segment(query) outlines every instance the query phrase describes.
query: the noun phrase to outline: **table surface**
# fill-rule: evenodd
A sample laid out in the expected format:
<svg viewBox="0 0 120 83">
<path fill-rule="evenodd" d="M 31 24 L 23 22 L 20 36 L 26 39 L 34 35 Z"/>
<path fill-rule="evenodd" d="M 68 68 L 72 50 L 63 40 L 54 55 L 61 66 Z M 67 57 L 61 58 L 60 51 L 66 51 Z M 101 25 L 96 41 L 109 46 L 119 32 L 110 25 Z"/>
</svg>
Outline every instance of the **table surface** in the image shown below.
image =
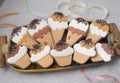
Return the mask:
<svg viewBox="0 0 120 83">
<path fill-rule="evenodd" d="M 27 82 L 31 83 L 35 82 L 36 83 L 73 83 L 81 83 L 79 82 L 85 83 L 89 83 L 89 82 L 83 75 L 81 71 L 81 69 L 77 69 L 71 70 L 54 72 L 38 73 L 23 73 L 17 72 L 13 70 L 9 67 L 5 67 L 7 68 L 1 68 L 0 71 L 0 83 L 27 83 Z M 4 1 L 0 7 L 0 15 L 5 14 L 3 13 L 15 12 L 19 12 L 19 15 L 17 16 L 13 16 L 2 19 L 0 19 L 0 23 L 13 23 L 18 25 L 18 26 L 28 24 L 32 19 L 37 18 L 27 11 L 25 9 L 23 2 L 23 0 L 5 0 Z M 94 77 L 99 75 L 108 74 L 109 74 L 118 78 L 119 80 L 120 78 L 120 57 L 115 57 L 114 60 L 106 64 L 94 67 L 85 68 L 88 73 L 89 74 Z M 81 1 L 85 2 L 87 4 L 98 4 L 103 5 L 108 9 L 109 13 L 109 15 L 107 19 L 106 18 L 107 22 L 112 23 L 112 22 L 116 23 L 119 28 L 120 26 L 120 11 L 118 11 L 118 8 L 120 8 L 120 4 L 119 6 L 120 0 L 80 0 Z M 57 11 L 56 5 L 59 0 L 27 0 L 30 8 L 37 12 L 42 12 L 49 13 Z M 9 37 L 10 34 L 12 30 L 12 28 L 8 27 L 0 27 L 0 35 L 6 35 Z M 106 79 L 106 80 L 98 82 L 96 83 L 113 83 L 112 79 Z M 96 16 L 100 12 L 96 12 L 92 10 L 92 15 Z M 89 16 L 84 16 L 87 17 Z"/>
</svg>

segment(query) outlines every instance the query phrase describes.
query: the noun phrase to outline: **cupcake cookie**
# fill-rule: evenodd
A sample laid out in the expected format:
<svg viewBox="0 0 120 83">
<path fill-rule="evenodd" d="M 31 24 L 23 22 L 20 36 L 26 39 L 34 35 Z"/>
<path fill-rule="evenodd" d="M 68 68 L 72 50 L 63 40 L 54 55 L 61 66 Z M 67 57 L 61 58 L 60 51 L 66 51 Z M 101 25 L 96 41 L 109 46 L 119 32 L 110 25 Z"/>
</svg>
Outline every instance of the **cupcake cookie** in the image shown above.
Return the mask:
<svg viewBox="0 0 120 83">
<path fill-rule="evenodd" d="M 48 23 L 51 29 L 52 34 L 54 41 L 54 43 L 56 43 L 60 40 L 62 39 L 65 29 L 67 29 L 68 25 L 68 21 L 66 16 L 64 15 L 62 14 L 64 13 L 58 12 L 53 13 L 55 14 L 50 15 L 50 17 L 48 19 Z"/>
<path fill-rule="evenodd" d="M 42 44 L 51 46 L 52 48 L 53 44 L 53 41 L 51 35 L 50 28 L 46 22 L 44 20 L 40 19 L 35 19 L 32 21 L 31 22 L 28 26 L 28 30 L 29 34 L 33 37 L 33 39 Z"/>
<path fill-rule="evenodd" d="M 18 45 L 21 45 L 26 46 L 26 47 L 31 49 L 33 47 L 31 46 L 38 43 L 32 38 L 28 32 L 26 27 L 17 27 L 13 29 L 11 36 L 11 40 Z"/>
<path fill-rule="evenodd" d="M 21 46 L 13 45 L 14 46 L 10 46 L 9 49 L 7 57 L 7 61 L 8 63 L 18 67 L 22 69 L 24 69 L 28 67 L 31 63 L 30 58 L 27 52 L 27 48 L 25 46 Z"/>
<path fill-rule="evenodd" d="M 30 57 L 31 62 L 36 63 L 41 66 L 41 67 L 46 68 L 52 65 L 53 61 L 53 59 L 50 54 L 50 50 L 51 50 L 50 46 L 46 45 L 46 46 L 38 44 L 34 44 L 36 45 L 33 45 L 33 49 L 30 51 L 31 59 Z"/>
<path fill-rule="evenodd" d="M 95 44 L 96 43 L 102 38 L 105 38 L 109 30 L 109 27 L 106 21 L 100 19 L 100 20 L 93 21 L 90 25 L 90 28 L 86 39 L 87 39 L 91 38 L 93 43 Z"/>
<path fill-rule="evenodd" d="M 75 42 L 76 42 L 83 37 L 85 37 L 89 26 L 88 22 L 82 18 L 77 18 L 73 20 L 72 20 L 69 25 L 68 30 L 66 41 L 71 47 Z"/>
<path fill-rule="evenodd" d="M 71 64 L 72 62 L 72 55 L 74 51 L 72 47 L 71 47 L 67 44 L 64 42 L 60 41 L 57 43 L 56 44 L 53 49 L 52 49 L 50 53 L 52 54 L 50 55 L 52 55 L 59 66 L 67 66 Z"/>
<path fill-rule="evenodd" d="M 105 43 L 97 43 L 95 47 L 96 47 L 97 54 L 96 55 L 96 56 L 91 58 L 92 62 L 96 62 L 103 61 L 107 62 L 111 61 L 111 57 L 112 57 L 114 53 L 112 47 Z"/>
<path fill-rule="evenodd" d="M 80 43 L 74 45 L 74 47 L 73 47 L 75 51 L 74 53 L 73 60 L 78 63 L 81 64 L 83 64 L 87 62 L 90 57 L 94 57 L 96 54 L 95 48 L 93 44 L 92 45 L 92 40 L 90 39 L 86 39 L 88 40 L 84 40 L 80 41 Z"/>
</svg>

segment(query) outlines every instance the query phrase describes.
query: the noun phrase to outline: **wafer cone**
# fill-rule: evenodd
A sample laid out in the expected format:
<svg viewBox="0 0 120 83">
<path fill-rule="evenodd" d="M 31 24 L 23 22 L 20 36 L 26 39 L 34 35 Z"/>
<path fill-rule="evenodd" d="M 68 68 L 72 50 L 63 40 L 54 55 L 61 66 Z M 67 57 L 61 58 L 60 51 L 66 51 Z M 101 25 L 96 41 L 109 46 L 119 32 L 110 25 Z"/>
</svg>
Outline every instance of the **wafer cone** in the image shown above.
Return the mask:
<svg viewBox="0 0 120 83">
<path fill-rule="evenodd" d="M 90 56 L 85 55 L 77 52 L 76 50 L 74 53 L 73 60 L 78 63 L 81 64 L 83 64 L 87 62 L 90 57 Z"/>
<path fill-rule="evenodd" d="M 95 34 L 93 34 L 90 32 L 89 32 L 86 38 L 87 39 L 92 39 L 93 44 L 96 44 L 102 37 Z"/>
<path fill-rule="evenodd" d="M 41 38 L 37 38 L 36 40 L 40 43 L 46 45 L 48 45 L 52 47 L 53 45 L 53 40 L 51 36 L 51 33 L 49 31 L 48 33 L 43 35 L 45 37 Z"/>
<path fill-rule="evenodd" d="M 66 39 L 66 43 L 70 45 L 71 46 L 81 38 L 82 38 L 82 35 L 77 35 L 75 32 L 74 34 L 70 31 L 68 31 L 67 38 Z"/>
<path fill-rule="evenodd" d="M 23 69 L 26 69 L 31 63 L 29 55 L 26 53 L 26 54 L 13 64 L 14 65 L 19 67 Z"/>
<path fill-rule="evenodd" d="M 51 30 L 54 42 L 55 43 L 59 42 L 58 41 L 62 39 L 65 29 L 57 30 L 59 29 L 55 30 Z"/>
<path fill-rule="evenodd" d="M 55 59 L 55 60 L 59 66 L 67 66 L 71 64 L 72 60 L 72 56 L 70 55 L 66 56 L 58 57 L 54 57 Z"/>
<path fill-rule="evenodd" d="M 37 42 L 32 38 L 28 32 L 24 35 L 23 36 L 19 42 L 16 44 L 21 45 L 26 46 L 26 47 L 31 49 L 34 44 L 37 44 Z"/>
<path fill-rule="evenodd" d="M 44 68 L 46 68 L 52 65 L 53 63 L 53 59 L 50 55 L 49 53 L 48 55 L 47 55 L 41 59 L 37 61 L 37 65 L 38 64 Z"/>
<path fill-rule="evenodd" d="M 100 56 L 98 52 L 97 51 L 96 56 L 92 57 L 91 60 L 93 62 L 98 62 L 103 61 L 102 57 Z"/>
</svg>

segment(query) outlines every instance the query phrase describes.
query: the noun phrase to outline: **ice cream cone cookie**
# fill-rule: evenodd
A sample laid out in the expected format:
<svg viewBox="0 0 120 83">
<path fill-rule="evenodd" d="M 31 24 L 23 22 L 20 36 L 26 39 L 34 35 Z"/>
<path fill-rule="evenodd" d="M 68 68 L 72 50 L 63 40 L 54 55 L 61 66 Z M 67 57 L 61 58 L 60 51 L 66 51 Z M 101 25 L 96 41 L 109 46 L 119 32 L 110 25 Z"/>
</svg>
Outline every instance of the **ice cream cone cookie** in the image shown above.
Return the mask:
<svg viewBox="0 0 120 83">
<path fill-rule="evenodd" d="M 112 47 L 105 43 L 100 44 L 102 43 L 97 43 L 95 47 L 96 47 L 97 54 L 96 55 L 96 56 L 91 58 L 92 62 L 96 62 L 103 61 L 107 62 L 111 61 L 111 57 L 112 57 L 114 53 Z"/>
<path fill-rule="evenodd" d="M 102 38 L 106 37 L 107 34 L 109 30 L 109 27 L 106 21 L 100 19 L 100 20 L 93 21 L 90 25 L 90 28 L 86 39 L 87 39 L 91 38 L 93 43 L 95 44 L 96 43 Z"/>
<path fill-rule="evenodd" d="M 86 34 L 86 33 L 88 29 L 89 25 L 87 21 L 82 18 L 77 18 L 73 20 L 72 20 L 69 25 L 68 30 L 66 41 L 70 46 L 71 46 L 81 38 L 87 35 Z"/>
<path fill-rule="evenodd" d="M 11 35 L 11 37 L 12 35 L 11 40 L 18 45 L 21 45 L 26 46 L 26 47 L 31 49 L 33 47 L 31 46 L 37 43 L 33 38 L 32 38 L 28 32 L 26 27 L 18 27 L 14 29 L 13 30 Z"/>
<path fill-rule="evenodd" d="M 30 57 L 31 62 L 36 63 L 42 67 L 45 68 L 47 68 L 53 64 L 53 59 L 51 55 L 50 54 L 50 50 L 51 50 L 50 46 L 45 45 L 47 46 L 42 45 L 42 47 L 40 44 L 37 44 L 33 45 L 33 49 L 30 51 L 31 59 Z"/>
<path fill-rule="evenodd" d="M 50 45 L 52 48 L 53 42 L 51 35 L 50 28 L 46 22 L 44 20 L 40 19 L 34 19 L 28 26 L 28 31 L 29 33 L 33 38 L 34 39 L 38 42 L 45 45 Z"/>
<path fill-rule="evenodd" d="M 54 41 L 54 43 L 56 43 L 60 40 L 62 39 L 65 29 L 68 27 L 67 17 L 65 16 L 60 12 L 55 12 L 55 13 L 51 15 L 48 19 L 48 23 L 51 29 L 52 34 Z"/>
<path fill-rule="evenodd" d="M 7 60 L 8 63 L 18 67 L 22 69 L 24 69 L 28 67 L 31 63 L 30 58 L 27 52 L 27 48 L 25 46 L 21 46 L 13 45 L 14 46 L 10 46 L 9 48 Z"/>
<path fill-rule="evenodd" d="M 92 40 L 90 39 L 86 39 L 88 40 L 84 40 L 80 41 L 80 43 L 74 45 L 74 47 L 73 47 L 75 51 L 74 53 L 73 60 L 78 63 L 81 64 L 83 64 L 87 62 L 90 57 L 94 57 L 96 54 L 96 52 L 94 48 L 95 48 L 93 44 L 92 45 Z"/>
<path fill-rule="evenodd" d="M 67 66 L 71 64 L 72 60 L 72 55 L 74 51 L 72 47 L 71 47 L 67 44 L 65 42 L 59 41 L 54 47 L 51 51 L 50 54 L 51 52 L 51 54 L 54 58 L 56 62 L 59 66 Z"/>
</svg>

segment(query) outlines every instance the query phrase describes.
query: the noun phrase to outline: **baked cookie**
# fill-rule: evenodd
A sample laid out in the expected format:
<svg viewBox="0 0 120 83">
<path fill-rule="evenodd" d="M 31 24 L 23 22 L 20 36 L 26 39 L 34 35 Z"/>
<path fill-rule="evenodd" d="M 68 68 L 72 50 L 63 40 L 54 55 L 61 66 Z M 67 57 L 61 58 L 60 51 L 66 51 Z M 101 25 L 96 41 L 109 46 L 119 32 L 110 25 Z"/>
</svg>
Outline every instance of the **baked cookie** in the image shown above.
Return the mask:
<svg viewBox="0 0 120 83">
<path fill-rule="evenodd" d="M 66 43 L 67 43 L 71 46 L 77 41 L 83 37 L 85 37 L 89 26 L 88 22 L 82 18 L 77 18 L 73 20 L 72 20 L 69 25 L 68 30 L 66 41 Z"/>
<path fill-rule="evenodd" d="M 31 62 L 36 63 L 42 67 L 45 68 L 47 68 L 53 64 L 53 59 L 50 54 L 50 50 L 51 50 L 50 46 L 46 45 L 46 46 L 38 44 L 34 44 L 36 45 L 33 45 L 33 49 L 30 51 L 31 59 L 30 57 Z"/>
<path fill-rule="evenodd" d="M 109 30 L 109 26 L 106 21 L 105 21 L 101 19 L 93 21 L 90 25 L 90 28 L 86 39 L 90 39 L 91 38 L 93 43 L 95 44 L 96 43 L 102 38 L 105 38 Z"/>
<path fill-rule="evenodd" d="M 46 22 L 44 20 L 40 19 L 35 19 L 31 21 L 32 22 L 28 24 L 28 31 L 29 33 L 33 38 L 34 39 L 38 42 L 42 44 L 51 46 L 52 48 L 53 44 L 53 41 L 51 35 L 50 28 Z"/>
<path fill-rule="evenodd" d="M 37 42 L 32 38 L 28 32 L 26 27 L 17 27 L 13 29 L 11 36 L 11 40 L 18 45 L 21 45 L 26 46 L 26 47 L 31 49 L 34 44 L 37 44 Z"/>
<path fill-rule="evenodd" d="M 60 41 L 57 43 L 56 44 L 53 49 L 52 49 L 50 53 L 52 54 L 50 55 L 52 55 L 59 66 L 67 66 L 71 64 L 72 62 L 72 55 L 74 51 L 72 47 L 71 47 L 67 44 L 64 42 Z"/>
<path fill-rule="evenodd" d="M 73 60 L 78 63 L 81 64 L 83 64 L 87 62 L 90 57 L 94 57 L 96 54 L 95 48 L 93 44 L 92 45 L 92 40 L 90 39 L 86 39 L 88 40 L 84 40 L 80 41 L 77 45 L 76 43 L 73 48 L 74 48 L 75 52 L 74 53 Z"/>
<path fill-rule="evenodd" d="M 10 46 L 9 49 L 7 57 L 7 61 L 8 63 L 18 67 L 22 69 L 24 69 L 28 67 L 31 63 L 30 58 L 27 52 L 27 48 L 25 46 L 21 46 L 13 45 L 14 46 Z"/>
<path fill-rule="evenodd" d="M 50 15 L 50 17 L 48 19 L 48 23 L 51 29 L 52 34 L 54 41 L 54 43 L 56 43 L 60 40 L 62 39 L 65 29 L 67 29 L 68 25 L 68 21 L 67 18 L 63 13 L 59 12 L 55 12 L 54 14 Z"/>
<path fill-rule="evenodd" d="M 105 43 L 97 43 L 95 47 L 96 47 L 97 54 L 96 55 L 96 56 L 91 58 L 92 62 L 96 62 L 103 61 L 107 62 L 111 61 L 111 57 L 112 57 L 114 53 L 112 47 Z"/>
</svg>

